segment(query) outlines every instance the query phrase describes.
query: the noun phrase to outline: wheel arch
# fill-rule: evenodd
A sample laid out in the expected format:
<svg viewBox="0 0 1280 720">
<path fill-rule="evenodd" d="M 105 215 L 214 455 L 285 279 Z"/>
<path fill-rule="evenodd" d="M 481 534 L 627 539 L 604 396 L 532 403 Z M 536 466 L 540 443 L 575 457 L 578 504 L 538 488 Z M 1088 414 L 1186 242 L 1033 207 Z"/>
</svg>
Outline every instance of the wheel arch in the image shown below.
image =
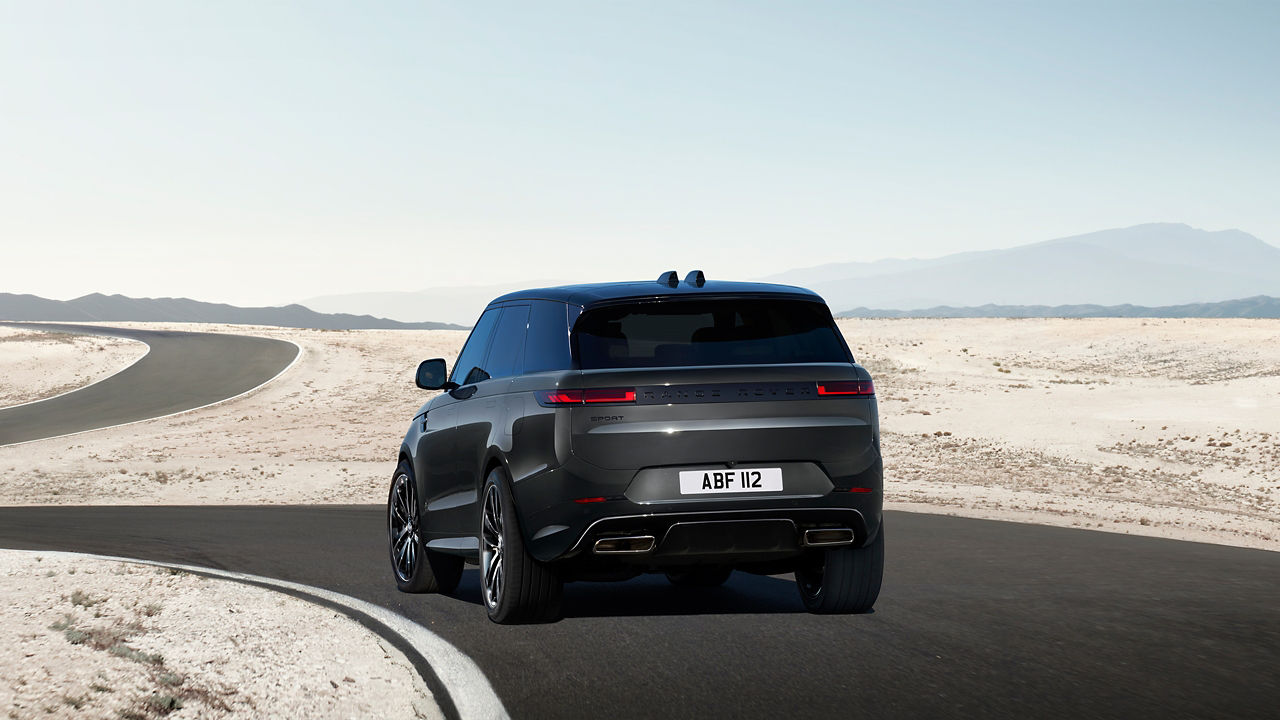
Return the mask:
<svg viewBox="0 0 1280 720">
<path fill-rule="evenodd" d="M 486 481 L 490 473 L 495 469 L 502 469 L 506 476 L 509 484 L 509 490 L 512 482 L 512 476 L 509 465 L 505 457 L 497 447 L 490 447 L 485 456 L 482 472 L 479 475 L 477 482 L 477 491 L 478 497 L 482 492 Z"/>
<path fill-rule="evenodd" d="M 490 447 L 486 455 L 483 471 L 480 476 L 477 487 L 477 496 L 478 504 L 482 505 L 484 500 L 484 487 L 490 473 L 495 469 L 501 469 L 505 477 L 508 492 L 517 522 L 517 528 L 527 544 L 530 540 L 530 536 L 527 530 L 527 524 L 520 510 L 520 505 L 516 490 L 516 485 L 506 456 L 498 447 Z"/>
</svg>

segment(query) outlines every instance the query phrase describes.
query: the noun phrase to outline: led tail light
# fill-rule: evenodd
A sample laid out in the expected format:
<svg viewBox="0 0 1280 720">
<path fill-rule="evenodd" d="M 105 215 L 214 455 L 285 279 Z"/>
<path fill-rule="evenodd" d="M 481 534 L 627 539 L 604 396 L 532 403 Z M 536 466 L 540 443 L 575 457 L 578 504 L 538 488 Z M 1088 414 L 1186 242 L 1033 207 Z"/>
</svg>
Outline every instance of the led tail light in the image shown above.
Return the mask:
<svg viewBox="0 0 1280 720">
<path fill-rule="evenodd" d="M 574 405 L 582 403 L 582 390 L 555 390 L 551 391 L 539 391 L 535 394 L 540 405 L 547 406 Z"/>
<path fill-rule="evenodd" d="M 634 389 L 628 388 L 612 388 L 608 389 L 589 389 L 583 390 L 583 403 L 633 403 L 636 399 L 636 394 Z"/>
<path fill-rule="evenodd" d="M 817 391 L 820 396 L 870 396 L 875 394 L 872 380 L 861 380 L 851 381 L 846 380 L 842 381 L 817 382 Z"/>
<path fill-rule="evenodd" d="M 567 406 L 587 404 L 606 404 L 635 403 L 636 395 L 634 388 L 593 388 L 591 389 L 570 389 L 543 391 L 537 391 L 536 396 L 539 404 L 545 406 Z"/>
</svg>

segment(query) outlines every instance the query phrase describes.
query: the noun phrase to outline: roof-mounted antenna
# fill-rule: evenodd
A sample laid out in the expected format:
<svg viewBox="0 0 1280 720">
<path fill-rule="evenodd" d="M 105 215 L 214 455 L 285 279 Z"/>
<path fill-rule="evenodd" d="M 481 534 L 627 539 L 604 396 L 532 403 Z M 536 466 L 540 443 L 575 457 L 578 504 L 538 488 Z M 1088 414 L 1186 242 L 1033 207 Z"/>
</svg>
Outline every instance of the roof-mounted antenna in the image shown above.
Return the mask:
<svg viewBox="0 0 1280 720">
<path fill-rule="evenodd" d="M 679 282 L 678 273 L 674 270 L 670 270 L 660 275 L 657 281 L 660 284 L 674 288 L 678 286 Z"/>
<path fill-rule="evenodd" d="M 706 281 L 703 271 L 699 270 L 693 270 L 686 275 L 684 282 L 689 285 L 696 287 L 703 287 Z"/>
</svg>

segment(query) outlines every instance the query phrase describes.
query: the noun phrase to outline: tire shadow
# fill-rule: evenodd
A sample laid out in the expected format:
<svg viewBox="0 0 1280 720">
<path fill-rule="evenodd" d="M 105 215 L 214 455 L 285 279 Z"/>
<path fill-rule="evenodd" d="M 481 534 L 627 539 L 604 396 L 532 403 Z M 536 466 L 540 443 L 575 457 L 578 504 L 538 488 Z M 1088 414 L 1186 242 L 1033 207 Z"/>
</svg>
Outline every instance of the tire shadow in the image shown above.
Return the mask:
<svg viewBox="0 0 1280 720">
<path fill-rule="evenodd" d="M 572 582 L 565 585 L 562 609 L 564 618 L 726 614 L 806 613 L 793 580 L 789 577 L 763 576 L 735 571 L 724 585 L 708 588 L 675 587 L 661 574 L 647 574 L 622 582 Z M 479 569 L 468 566 L 457 589 L 450 596 L 477 605 L 482 605 Z"/>
</svg>

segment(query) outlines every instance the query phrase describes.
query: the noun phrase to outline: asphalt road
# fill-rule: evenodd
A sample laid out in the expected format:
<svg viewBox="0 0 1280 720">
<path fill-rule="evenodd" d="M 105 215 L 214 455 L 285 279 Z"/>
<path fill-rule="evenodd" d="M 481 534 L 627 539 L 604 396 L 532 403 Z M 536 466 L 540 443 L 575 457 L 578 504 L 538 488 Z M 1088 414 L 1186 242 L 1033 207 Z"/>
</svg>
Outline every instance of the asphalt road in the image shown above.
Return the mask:
<svg viewBox="0 0 1280 720">
<path fill-rule="evenodd" d="M 475 569 L 469 569 L 456 596 L 406 596 L 395 591 L 385 552 L 381 506 L 260 507 L 56 507 L 0 508 L 0 546 L 94 552 L 224 568 L 320 586 L 393 608 L 449 640 L 479 663 L 513 717 L 691 718 L 696 717 L 1275 717 L 1280 698 L 1280 553 L 1058 528 L 907 513 L 887 513 L 887 572 L 876 612 L 864 616 L 822 617 L 805 614 L 790 580 L 736 574 L 725 587 L 708 590 L 676 589 L 657 576 L 618 584 L 584 583 L 566 586 L 566 618 L 550 625 L 506 627 L 490 624 L 482 607 Z"/>
<path fill-rule="evenodd" d="M 123 329 L 83 325 L 19 323 L 0 323 L 16 327 L 121 337 L 142 341 L 150 347 L 149 353 L 127 369 L 77 391 L 32 404 L 0 409 L 0 446 L 113 426 L 193 409 L 239 395 L 271 379 L 292 362 L 299 351 L 292 343 L 267 338 L 222 334 Z"/>
</svg>

